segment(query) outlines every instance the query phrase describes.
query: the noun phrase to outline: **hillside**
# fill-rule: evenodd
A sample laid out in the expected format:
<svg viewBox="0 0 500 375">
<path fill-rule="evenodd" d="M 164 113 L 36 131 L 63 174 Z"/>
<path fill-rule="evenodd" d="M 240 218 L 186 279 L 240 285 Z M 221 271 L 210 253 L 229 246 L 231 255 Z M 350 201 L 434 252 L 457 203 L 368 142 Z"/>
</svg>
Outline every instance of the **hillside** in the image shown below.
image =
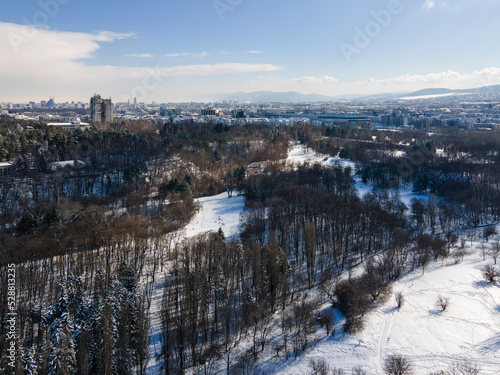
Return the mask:
<svg viewBox="0 0 500 375">
<path fill-rule="evenodd" d="M 443 262 L 431 263 L 422 275 L 421 268 L 404 276 L 393 285 L 393 292 L 403 292 L 405 304 L 399 310 L 392 295 L 386 302 L 378 305 L 367 317 L 364 330 L 357 334 L 346 334 L 342 329 L 345 319 L 338 310 L 333 310 L 336 320 L 335 335 L 327 336 L 324 328 L 319 328 L 312 340 L 316 343 L 294 361 L 293 356 L 287 360 L 282 356 L 277 357 L 273 349 L 283 344 L 278 327 L 272 330 L 267 348 L 261 355 L 254 373 L 289 375 L 301 375 L 310 374 L 310 361 L 323 358 L 331 368 L 342 369 L 349 375 L 354 367 L 360 366 L 368 375 L 382 375 L 384 360 L 390 355 L 402 355 L 412 362 L 415 375 L 426 375 L 438 370 L 444 370 L 456 362 L 467 361 L 481 366 L 481 375 L 496 375 L 500 373 L 500 286 L 487 283 L 483 280 L 481 269 L 494 262 L 488 255 L 484 261 L 480 241 L 468 242 L 464 245 L 468 254 L 463 259 L 450 257 Z M 315 154 L 299 145 L 289 151 L 288 164 L 298 164 L 306 162 L 316 162 L 324 164 L 338 163 L 351 167 L 351 163 L 338 158 Z M 323 312 L 333 308 L 317 287 L 303 293 L 306 298 L 315 299 L 322 298 L 324 303 L 318 310 Z M 449 298 L 449 307 L 443 312 L 435 305 L 438 294 Z M 402 199 L 407 206 L 412 198 L 428 199 L 406 190 L 400 190 Z M 235 356 L 252 346 L 247 337 L 234 350 Z M 369 192 L 372 188 L 357 179 L 356 184 L 359 194 Z M 220 362 L 217 374 L 225 374 L 224 365 Z M 354 270 L 354 275 L 362 273 L 363 265 Z M 495 241 L 500 237 L 496 236 L 489 241 Z M 460 250 L 454 247 L 451 254 Z M 277 313 L 274 321 L 280 320 Z"/>
</svg>

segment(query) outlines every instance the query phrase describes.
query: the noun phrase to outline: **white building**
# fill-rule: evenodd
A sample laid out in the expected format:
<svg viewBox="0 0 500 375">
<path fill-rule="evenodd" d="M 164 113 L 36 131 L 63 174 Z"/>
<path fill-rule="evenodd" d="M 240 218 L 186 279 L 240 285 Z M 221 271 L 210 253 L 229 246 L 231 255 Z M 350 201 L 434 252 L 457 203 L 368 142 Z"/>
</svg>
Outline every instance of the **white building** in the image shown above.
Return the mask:
<svg viewBox="0 0 500 375">
<path fill-rule="evenodd" d="M 0 162 L 0 176 L 10 175 L 14 173 L 15 171 L 15 164 L 11 162 Z"/>
<path fill-rule="evenodd" d="M 57 127 L 67 131 L 73 131 L 77 129 L 85 130 L 90 128 L 90 124 L 82 122 L 78 119 L 76 120 L 71 122 L 61 123 L 49 123 L 46 125 L 50 126 Z"/>
</svg>

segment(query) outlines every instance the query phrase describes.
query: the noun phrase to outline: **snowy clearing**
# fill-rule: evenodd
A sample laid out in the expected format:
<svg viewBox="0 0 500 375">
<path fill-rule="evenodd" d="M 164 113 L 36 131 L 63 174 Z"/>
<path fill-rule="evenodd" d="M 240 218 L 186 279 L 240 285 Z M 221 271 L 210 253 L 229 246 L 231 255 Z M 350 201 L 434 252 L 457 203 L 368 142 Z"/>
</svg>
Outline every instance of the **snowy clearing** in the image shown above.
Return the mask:
<svg viewBox="0 0 500 375">
<path fill-rule="evenodd" d="M 216 233 L 221 227 L 227 237 L 231 237 L 239 233 L 240 215 L 243 210 L 245 203 L 245 197 L 234 194 L 232 198 L 228 198 L 227 193 L 223 193 L 215 196 L 200 198 L 197 202 L 200 207 L 198 212 L 187 226 L 183 230 L 187 238 L 193 237 L 200 234 L 212 231 Z"/>
</svg>

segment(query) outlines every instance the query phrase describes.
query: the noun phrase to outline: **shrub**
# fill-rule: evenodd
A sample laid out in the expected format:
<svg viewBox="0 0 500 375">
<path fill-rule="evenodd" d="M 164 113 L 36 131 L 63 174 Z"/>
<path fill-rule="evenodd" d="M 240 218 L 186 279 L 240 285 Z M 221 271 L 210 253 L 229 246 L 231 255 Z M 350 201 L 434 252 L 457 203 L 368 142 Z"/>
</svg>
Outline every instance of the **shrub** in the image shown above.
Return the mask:
<svg viewBox="0 0 500 375">
<path fill-rule="evenodd" d="M 446 310 L 449 306 L 449 302 L 450 302 L 448 298 L 444 296 L 440 295 L 439 294 L 436 300 L 436 306 L 442 310 L 442 311 L 446 311 Z"/>
<path fill-rule="evenodd" d="M 483 269 L 483 276 L 485 280 L 491 283 L 496 283 L 496 281 L 500 276 L 500 271 L 496 268 L 493 266 L 488 266 Z"/>
<path fill-rule="evenodd" d="M 363 287 L 363 283 L 359 280 L 350 280 L 346 281 L 343 281 L 338 284 L 337 283 L 336 292 L 340 310 L 346 318 L 346 322 L 344 326 L 345 331 L 351 333 L 359 332 L 363 327 L 363 317 L 371 309 L 370 299 L 369 295 Z"/>
<path fill-rule="evenodd" d="M 328 337 L 330 334 L 334 335 L 335 333 L 334 324 L 335 326 L 335 317 L 332 310 L 330 309 L 329 309 L 321 313 L 319 313 L 317 318 L 318 322 L 326 331 Z"/>
</svg>

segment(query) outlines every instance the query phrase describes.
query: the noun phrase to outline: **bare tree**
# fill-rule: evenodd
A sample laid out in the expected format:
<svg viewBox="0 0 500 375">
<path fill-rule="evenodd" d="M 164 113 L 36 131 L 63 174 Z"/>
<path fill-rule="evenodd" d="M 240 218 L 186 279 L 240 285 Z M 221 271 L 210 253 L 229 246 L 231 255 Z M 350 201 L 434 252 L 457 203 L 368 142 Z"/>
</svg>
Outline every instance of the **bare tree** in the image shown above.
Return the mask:
<svg viewBox="0 0 500 375">
<path fill-rule="evenodd" d="M 495 266 L 497 263 L 498 258 L 500 255 L 500 240 L 498 240 L 492 244 L 490 248 L 490 253 L 494 261 Z"/>
<path fill-rule="evenodd" d="M 354 367 L 352 370 L 352 375 L 367 375 L 367 373 L 363 370 L 361 366 L 357 366 L 359 367 Z"/>
<path fill-rule="evenodd" d="M 309 366 L 311 370 L 309 373 L 311 375 L 329 375 L 330 373 L 330 368 L 328 364 L 326 362 L 324 358 L 321 358 L 317 360 L 313 359 L 310 360 Z"/>
<path fill-rule="evenodd" d="M 325 328 L 328 337 L 330 334 L 330 332 L 333 336 L 335 333 L 335 329 L 334 331 L 333 327 L 335 323 L 335 317 L 333 312 L 331 309 L 327 309 L 326 311 L 319 313 L 317 318 L 320 325 Z"/>
<path fill-rule="evenodd" d="M 497 234 L 495 227 L 489 226 L 491 227 L 485 227 L 483 231 L 483 236 L 486 242 L 488 242 L 490 237 L 496 234 Z"/>
<path fill-rule="evenodd" d="M 413 373 L 412 368 L 411 362 L 407 358 L 397 355 L 390 355 L 385 361 L 384 366 L 384 370 L 385 374 L 390 375 L 409 375 Z"/>
<path fill-rule="evenodd" d="M 452 375 L 477 375 L 479 374 L 481 369 L 480 369 L 479 365 L 466 361 L 458 363 L 456 363 L 452 364 L 450 368 L 448 370 L 447 374 Z"/>
</svg>

